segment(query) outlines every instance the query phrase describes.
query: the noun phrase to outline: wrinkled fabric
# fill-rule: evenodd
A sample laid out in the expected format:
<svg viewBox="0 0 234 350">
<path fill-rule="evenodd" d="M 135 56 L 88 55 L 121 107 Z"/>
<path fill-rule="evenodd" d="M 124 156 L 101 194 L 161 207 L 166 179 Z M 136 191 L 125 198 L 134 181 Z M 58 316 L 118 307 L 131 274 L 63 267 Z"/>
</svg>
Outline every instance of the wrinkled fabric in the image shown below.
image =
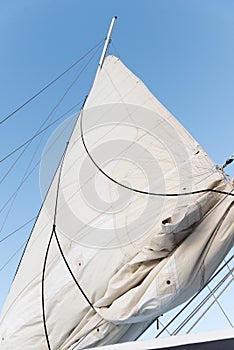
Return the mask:
<svg viewBox="0 0 234 350">
<path fill-rule="evenodd" d="M 57 171 L 32 233 L 3 309 L 0 320 L 0 346 L 2 350 L 47 350 L 42 309 L 42 273 L 46 252 L 53 228 L 55 202 L 59 182 L 59 192 L 56 216 L 56 233 L 66 260 L 78 284 L 74 282 L 60 253 L 56 239 L 53 235 L 46 265 L 44 290 L 46 326 L 52 349 L 78 349 L 134 339 L 158 316 L 185 301 L 204 285 L 233 245 L 234 217 L 232 197 L 214 193 L 206 193 L 177 197 L 154 196 L 132 191 L 131 188 L 144 192 L 161 193 L 180 193 L 209 188 L 231 191 L 234 186 L 225 183 L 223 174 L 194 139 L 150 92 L 143 83 L 114 56 L 108 56 L 97 77 L 70 139 L 63 164 Z M 91 157 L 87 153 L 81 138 L 81 115 L 83 119 L 83 131 L 86 145 Z M 87 302 L 80 289 L 84 292 L 93 308 Z M 100 171 L 99 165 L 105 174 Z"/>
</svg>

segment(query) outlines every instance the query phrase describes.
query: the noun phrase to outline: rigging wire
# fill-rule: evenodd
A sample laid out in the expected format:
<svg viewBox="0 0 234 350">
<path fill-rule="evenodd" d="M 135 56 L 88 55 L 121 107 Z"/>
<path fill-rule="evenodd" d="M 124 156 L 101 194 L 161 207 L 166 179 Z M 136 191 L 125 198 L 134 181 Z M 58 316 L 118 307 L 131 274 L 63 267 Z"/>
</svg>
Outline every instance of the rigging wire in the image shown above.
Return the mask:
<svg viewBox="0 0 234 350">
<path fill-rule="evenodd" d="M 29 143 L 30 143 L 40 135 L 46 131 L 52 126 L 58 122 L 60 120 L 68 113 L 78 105 L 84 100 L 80 101 L 68 111 L 49 124 L 43 129 L 42 129 L 34 134 L 31 138 L 26 141 L 11 152 L 3 158 L 0 161 L 0 163 L 4 161 L 19 150 L 23 147 Z M 0 184 L 1 184 L 5 178 L 5 176 L 1 179 Z M 7 174 L 8 176 L 8 173 Z"/>
<path fill-rule="evenodd" d="M 26 146 L 19 156 L 7 172 L 2 179 L 0 183 L 1 184 L 2 182 L 7 176 L 21 157 L 33 140 L 39 135 L 46 130 L 61 118 L 57 118 L 57 120 L 52 123 L 50 123 L 47 127 L 42 130 L 41 129 L 50 118 L 58 107 L 69 91 L 79 78 L 82 73 L 93 58 L 96 54 L 99 49 L 100 45 L 101 44 L 99 44 L 97 49 L 85 65 L 80 71 L 79 73 L 73 81 L 69 86 L 63 95 L 49 114 L 46 119 L 42 124 L 34 136 L 22 145 L 18 147 L 12 152 L 5 157 L 5 158 L 1 160 L 3 161 L 8 158 L 24 146 Z M 36 154 L 37 150 L 36 150 L 27 168 L 19 186 L 12 196 L 10 197 L 10 201 L 12 198 L 12 202 L 10 207 L 6 215 L 3 223 L 1 228 L 1 232 L 4 226 L 12 208 L 15 200 L 20 189 L 22 184 L 25 182 L 24 180 L 35 154 Z M 38 149 L 43 137 L 42 137 L 37 149 Z M 9 199 L 6 204 L 6 206 L 9 202 Z M 5 205 L 2 207 L 5 208 Z M 34 166 L 33 171 L 35 168 Z M 30 175 L 32 172 L 31 170 Z M 27 176 L 26 179 L 28 178 Z"/>
<path fill-rule="evenodd" d="M 42 307 L 42 311 L 43 325 L 46 339 L 47 345 L 49 350 L 51 350 L 50 342 L 48 332 L 46 319 L 45 302 L 45 293 L 44 289 L 45 279 L 45 274 L 47 261 L 50 247 L 52 240 L 54 228 L 53 228 L 51 233 L 50 235 L 49 242 L 48 242 L 45 256 L 43 265 L 42 276 L 41 290 L 42 294 L 41 297 Z"/>
<path fill-rule="evenodd" d="M 19 227 L 3 237 L 3 238 L 0 239 L 0 243 L 1 243 L 9 238 L 19 231 L 33 221 L 38 217 L 36 216 L 32 218 Z"/>
<path fill-rule="evenodd" d="M 0 186 L 2 183 L 3 182 L 14 167 L 25 151 L 26 151 L 27 147 L 25 147 L 13 163 L 2 178 L 1 178 L 0 182 Z M 54 121 L 53 123 L 55 123 L 65 116 L 65 115 L 69 113 L 75 108 L 83 101 L 80 101 L 74 105 L 67 111 Z M 48 124 L 47 128 L 48 128 L 53 124 L 51 122 L 50 126 Z M 43 126 L 45 122 L 44 121 L 41 127 Z M 37 130 L 36 134 L 39 132 L 39 128 L 38 131 Z M 38 136 L 35 136 L 35 137 L 36 138 Z M 28 142 L 31 143 L 31 142 L 32 141 Z M 45 131 L 48 129 L 44 130 Z M 38 135 L 39 137 L 39 134 Z"/>
<path fill-rule="evenodd" d="M 171 332 L 167 329 L 165 331 L 167 332 L 169 336 L 172 336 Z M 158 317 L 158 321 L 161 326 L 164 327 L 164 325 L 159 319 Z"/>
<path fill-rule="evenodd" d="M 19 191 L 22 186 L 32 173 L 40 162 L 40 160 L 39 160 L 28 175 L 27 174 L 28 171 L 30 167 L 32 161 L 34 157 L 35 153 L 34 154 L 27 169 L 20 184 L 16 190 L 1 209 L 0 208 L 0 212 L 2 211 L 11 200 L 12 198 L 12 202 L 10 207 L 6 215 L 3 223 L 1 229 L 2 230 L 4 226 L 12 208 L 17 195 L 18 195 Z M 82 73 L 94 57 L 98 51 L 100 46 L 100 44 L 97 49 L 85 65 L 80 71 L 79 73 L 73 81 L 69 86 L 63 95 L 58 102 L 49 115 L 40 128 L 41 128 L 54 112 L 58 106 L 72 87 L 76 82 L 79 78 Z M 29 141 L 28 145 L 26 147 L 30 144 L 33 138 L 32 137 Z M 33 136 L 35 137 L 37 136 L 39 135 L 36 135 L 41 133 L 39 132 Z M 52 125 L 48 125 L 47 128 L 50 126 Z M 41 139 L 40 143 L 43 140 Z M 67 111 L 66 114 L 68 113 Z M 58 118 L 59 119 L 62 117 Z"/>
<path fill-rule="evenodd" d="M 18 191 L 15 191 L 15 193 L 12 198 L 11 202 L 2 224 L 0 230 L 1 233 L 3 229 L 11 212 L 17 197 L 19 193 L 20 187 Z M 20 186 L 24 180 L 27 175 L 28 172 L 39 148 L 42 141 L 42 139 L 41 139 L 29 162 L 24 173 L 20 182 Z"/>
<path fill-rule="evenodd" d="M 57 244 L 61 255 L 68 270 L 73 280 L 84 297 L 85 299 L 93 310 L 96 312 L 96 311 L 92 303 L 87 296 L 76 279 L 76 278 L 71 269 L 71 268 L 68 263 L 61 246 L 56 232 L 56 228 L 54 228 L 54 235 L 56 239 Z"/>
<path fill-rule="evenodd" d="M 215 301 L 226 318 L 228 322 L 231 326 L 232 327 L 233 327 L 232 323 L 226 313 L 222 306 L 218 300 L 218 298 L 221 294 L 220 292 L 220 294 L 217 298 L 213 293 L 213 296 L 215 300 Z M 227 268 L 230 273 L 231 276 L 234 277 L 233 269 L 230 268 L 229 264 L 227 264 Z M 211 287 L 210 289 L 209 284 L 207 287 L 211 292 Z M 224 259 L 224 262 L 226 262 L 226 259 Z M 231 282 L 233 281 L 232 279 Z"/>
<path fill-rule="evenodd" d="M 8 204 L 14 196 L 19 191 L 23 185 L 27 180 L 39 164 L 40 163 L 40 159 L 34 166 L 31 170 L 27 175 L 28 176 L 24 177 L 23 181 L 21 181 L 20 186 L 19 184 L 16 190 L 15 190 L 5 203 L 0 209 L 0 213 L 5 209 Z"/>
<path fill-rule="evenodd" d="M 0 267 L 0 272 L 3 271 L 3 270 L 13 259 L 18 253 L 25 245 L 25 243 L 28 241 L 24 241 L 23 244 L 21 244 L 19 248 L 12 254 L 14 255 L 11 255 L 9 259 Z"/>
<path fill-rule="evenodd" d="M 90 62 L 94 57 L 98 51 L 100 46 L 100 43 L 97 49 L 76 77 L 73 81 L 69 86 L 65 92 L 56 105 L 50 113 L 49 115 L 43 123 L 36 134 L 23 144 L 17 148 L 1 160 L 0 161 L 1 162 L 5 160 L 21 148 L 26 145 L 25 149 L 23 151 L 20 155 L 16 160 L 16 161 L 13 165 L 17 162 L 19 158 L 25 150 L 27 147 L 32 141 L 35 138 L 43 132 L 45 131 L 56 122 L 64 116 L 63 114 L 61 117 L 57 118 L 57 120 L 51 123 L 45 128 L 42 130 L 40 130 L 41 128 L 54 112 L 58 106 L 72 87 L 74 85 Z M 2 184 L 2 182 L 6 177 L 9 173 L 9 171 L 14 167 L 12 166 L 5 175 L 1 181 Z M 67 114 L 68 112 L 64 113 Z M 2 210 L 1 208 L 0 213 Z M 79 101 L 78 105 L 80 103 Z M 7 203 L 8 204 L 9 200 Z"/>
<path fill-rule="evenodd" d="M 175 316 L 166 324 L 166 326 L 154 337 L 157 338 L 169 327 L 184 310 L 191 304 L 194 300 L 204 289 L 210 282 L 216 278 L 219 273 L 223 270 L 234 257 L 234 253 L 217 271 L 204 285 L 193 297 L 189 300 Z"/>
<path fill-rule="evenodd" d="M 27 241 L 25 241 L 17 250 L 9 259 L 3 266 L 2 269 L 6 266 L 8 265 L 8 264 L 22 247 L 26 244 L 24 251 L 25 251 L 27 244 L 28 241 L 29 241 L 29 237 Z M 34 167 L 24 180 L 24 183 L 27 179 L 33 172 L 39 164 L 40 163 L 40 159 L 35 165 Z M 5 204 L 4 207 L 1 208 L 0 212 L 2 211 L 9 202 L 14 195 L 15 193 L 15 191 Z M 63 116 L 70 112 L 71 110 L 75 108 L 78 104 L 77 104 L 63 114 Z M 57 137 L 54 142 L 50 145 L 48 149 L 47 149 L 45 154 L 50 150 L 54 143 L 57 139 Z M 21 261 L 22 260 L 22 256 L 21 259 L 18 265 L 16 272 L 17 272 L 18 269 Z M 36 220 L 39 216 L 40 210 L 38 214 L 36 218 Z M 59 137 L 61 134 L 61 133 L 57 136 Z M 19 186 L 21 187 L 23 184 L 23 183 Z M 34 227 L 36 222 L 35 220 Z M 1 268 L 0 270 L 1 272 Z M 79 103 L 80 105 L 80 102 Z M 42 206 L 41 207 L 42 209 Z"/>
<path fill-rule="evenodd" d="M 57 81 L 67 73 L 79 63 L 86 57 L 94 50 L 102 44 L 104 40 L 101 40 L 99 43 L 92 48 L 85 54 L 80 58 L 64 71 L 53 80 L 50 82 L 35 94 L 23 103 L 22 105 L 15 109 L 15 110 L 5 117 L 0 121 L 0 125 L 4 123 L 14 115 L 20 110 L 32 101 L 46 90 Z"/>
<path fill-rule="evenodd" d="M 54 233 L 54 232 L 56 225 L 57 208 L 58 202 L 59 188 L 63 164 L 66 152 L 68 146 L 68 142 L 62 156 L 61 162 L 58 166 L 57 171 L 59 171 L 58 176 L 58 180 L 56 193 L 55 204 L 54 214 L 53 225 L 51 233 L 49 238 L 43 264 L 42 275 L 41 290 L 42 294 L 41 296 L 42 308 L 42 312 L 43 324 L 47 345 L 49 350 L 51 350 L 50 342 L 48 332 L 47 324 L 46 320 L 45 301 L 45 279 L 46 267 L 49 253 L 50 247 Z"/>
<path fill-rule="evenodd" d="M 228 262 L 227 264 L 227 269 L 228 267 L 229 271 L 231 271 L 231 267 L 230 269 Z M 234 273 L 232 271 L 232 277 L 234 277 Z M 226 259 L 224 259 L 224 262 L 226 262 Z"/>
<path fill-rule="evenodd" d="M 12 260 L 23 247 L 27 242 L 26 240 L 13 254 L 7 261 L 0 269 L 1 272 Z M 3 238 L 0 242 L 0 243 L 4 240 L 11 236 L 12 235 L 24 226 L 26 226 L 27 223 L 26 223 L 20 227 L 12 232 L 8 235 Z M 40 159 L 35 165 L 33 169 L 31 170 L 30 174 L 28 174 L 27 178 L 24 179 L 24 183 L 27 179 L 33 172 L 39 164 L 40 163 Z M 64 112 L 63 116 L 70 112 L 71 110 L 75 108 L 78 104 L 77 104 L 74 106 L 65 113 Z M 14 192 L 12 196 L 9 199 L 5 205 L 1 210 L 5 209 L 4 208 L 9 202 L 14 195 L 16 193 Z M 32 221 L 38 218 L 39 214 L 35 217 L 30 220 L 31 221 Z M 52 147 L 54 143 L 53 143 L 46 152 L 47 153 L 51 147 Z M 22 183 L 20 187 L 24 184 Z M 80 105 L 80 102 L 79 103 Z M 25 248 L 26 250 L 26 247 Z"/>
<path fill-rule="evenodd" d="M 87 63 L 79 73 L 75 80 L 72 83 L 68 88 L 65 93 L 56 105 L 55 107 L 44 122 L 41 127 L 42 127 L 49 118 L 53 112 L 54 112 L 58 105 L 60 103 L 67 93 L 75 83 L 78 79 L 81 74 L 96 54 L 100 46 L 100 42 L 95 48 L 98 47 L 98 48 L 88 61 Z M 1 213 L 2 211 L 10 201 L 12 198 L 14 201 L 13 197 L 16 196 L 22 186 L 33 172 L 36 168 L 37 166 L 40 162 L 40 159 L 35 165 L 27 176 L 23 178 L 20 184 L 16 190 L 1 209 L 0 210 Z M 3 181 L 12 169 L 13 167 L 19 159 L 22 154 L 24 153 L 25 149 L 24 149 L 11 167 L 2 179 L 1 182 Z M 74 105 L 71 109 L 56 120 L 57 121 L 74 108 Z M 35 138 L 40 134 L 39 132 L 40 128 L 36 134 L 35 133 Z M 7 218 L 9 214 L 9 211 L 6 216 L 5 220 L 3 224 L 4 225 Z M 52 123 L 46 127 L 44 131 L 53 124 Z M 30 144 L 32 140 L 30 140 L 26 147 Z M 18 251 L 17 249 L 17 252 L 12 256 L 14 257 Z M 21 246 L 19 249 L 23 248 Z M 9 263 L 11 260 L 10 258 Z"/>
<path fill-rule="evenodd" d="M 57 213 L 59 194 L 59 190 L 63 165 L 66 153 L 69 143 L 68 141 L 67 144 L 63 154 L 61 162 L 58 167 L 59 171 L 57 187 L 56 193 L 55 204 L 53 223 L 53 225 L 46 251 L 46 252 L 43 265 L 42 276 L 42 309 L 43 323 L 44 329 L 47 345 L 49 350 L 51 350 L 50 340 L 49 339 L 47 323 L 46 319 L 45 304 L 45 279 L 46 267 L 50 248 L 53 236 L 55 237 L 59 251 L 68 270 L 72 278 L 79 290 L 82 294 L 92 309 L 96 312 L 96 311 L 93 305 L 84 291 L 76 279 L 75 275 L 73 273 L 71 268 L 68 263 L 61 246 L 59 241 L 58 238 L 56 230 L 56 223 Z"/>
<path fill-rule="evenodd" d="M 26 245 L 29 239 L 29 237 L 27 241 L 24 241 L 23 245 L 22 245 L 18 248 L 17 249 L 13 254 L 2 267 L 1 269 L 0 267 L 0 271 L 2 271 L 11 261 L 18 252 L 18 251 L 22 249 L 23 246 L 25 246 L 24 252 L 26 248 L 25 243 Z M 40 163 L 40 159 L 35 165 L 34 167 L 28 175 L 27 177 L 29 177 L 33 172 L 39 164 Z M 39 217 L 39 213 L 38 215 L 30 220 L 31 222 Z M 55 143 L 52 143 L 48 149 L 45 154 L 48 152 L 53 145 Z M 7 204 L 12 197 L 13 197 L 15 193 L 13 193 L 13 194 L 5 205 L 7 205 Z M 9 235 L 9 236 L 20 229 L 19 227 L 18 229 L 17 229 Z M 19 263 L 16 271 L 16 273 L 20 264 L 20 261 Z M 4 237 L 3 240 L 7 239 L 9 237 Z M 24 181 L 25 182 L 27 179 L 24 180 Z M 23 226 L 27 224 L 27 223 L 23 225 Z M 23 184 L 24 183 L 20 184 L 23 185 Z M 35 227 L 35 222 L 34 225 Z M 22 256 L 21 259 L 22 261 Z M 68 113 L 67 111 L 66 113 Z M 0 242 L 1 244 L 1 240 Z"/>
<path fill-rule="evenodd" d="M 7 205 L 13 197 L 15 194 L 22 186 L 27 180 L 39 164 L 41 160 L 39 159 L 37 162 L 31 170 L 20 184 L 17 188 L 15 192 L 13 192 L 13 193 L 8 199 L 5 203 L 0 209 L 0 213 L 4 210 Z M 60 117 L 57 120 L 57 121 L 63 117 L 64 117 L 65 114 L 69 113 L 69 112 L 71 109 L 69 111 L 65 113 Z M 74 108 L 73 106 L 72 109 Z"/>
<path fill-rule="evenodd" d="M 139 190 L 140 189 L 130 187 L 116 180 L 106 173 L 97 163 L 90 153 L 84 139 L 83 126 L 83 109 L 81 110 L 80 121 L 81 139 L 85 150 L 90 159 L 95 166 L 103 175 L 116 184 L 121 187 L 136 193 L 152 196 L 167 197 L 174 197 L 191 195 L 210 192 L 215 193 L 222 194 L 234 197 L 234 193 L 232 193 L 233 189 L 229 192 L 216 189 L 210 189 L 210 188 L 191 191 L 190 192 L 178 193 L 159 193 L 147 191 Z"/>
<path fill-rule="evenodd" d="M 229 286 L 233 281 L 234 280 L 230 280 L 228 283 L 221 291 L 217 296 L 217 297 L 215 296 L 213 291 L 208 287 L 214 298 L 214 299 L 212 302 L 200 316 L 189 329 L 186 333 L 187 334 L 191 332 L 191 331 L 198 323 L 204 316 L 213 305 L 215 303 L 217 303 L 221 311 L 227 320 L 230 326 L 233 328 L 233 325 L 230 319 L 225 311 L 218 300 L 218 299 L 224 292 Z M 232 273 L 232 272 L 228 274 L 231 275 Z"/>
<path fill-rule="evenodd" d="M 15 277 L 17 273 L 27 247 L 31 236 L 36 224 L 44 204 L 45 199 L 47 196 L 49 192 L 49 191 L 51 184 L 50 187 L 48 188 L 46 196 L 44 198 L 43 203 L 42 203 L 37 216 L 36 221 L 35 220 L 32 230 L 31 228 L 31 232 L 26 242 L 23 253 L 19 262 L 17 268 L 15 272 Z M 50 145 L 48 149 L 47 148 L 45 155 L 50 150 L 54 143 L 57 139 L 58 138 L 56 138 L 54 142 Z M 52 180 L 51 183 L 52 184 L 53 181 L 58 170 L 58 169 L 60 162 L 59 163 L 55 172 Z M 31 170 L 31 172 L 35 170 L 36 166 L 40 163 L 40 159 L 36 164 L 34 168 L 34 169 Z M 62 134 L 60 134 L 56 137 L 59 137 Z M 27 175 L 30 176 L 30 174 Z"/>
<path fill-rule="evenodd" d="M 97 49 L 84 66 L 80 71 L 79 73 L 69 86 L 65 92 L 56 105 L 50 113 L 46 120 L 43 124 L 44 126 L 44 124 L 55 111 L 64 98 L 80 77 L 83 72 L 87 67 L 91 61 L 97 53 L 100 47 L 100 43 L 99 46 Z M 29 139 L 9 153 L 4 157 L 1 160 L 0 158 L 0 163 L 4 162 L 4 161 L 10 157 L 19 150 L 23 147 L 29 143 L 41 133 L 43 132 L 43 130 L 37 132 Z M 52 125 L 48 125 L 44 130 L 44 132 L 47 128 L 51 126 Z"/>
<path fill-rule="evenodd" d="M 173 335 L 177 335 L 181 330 L 191 319 L 205 304 L 213 295 L 222 285 L 227 279 L 230 275 L 231 275 L 230 270 L 219 282 L 211 291 L 199 304 L 183 321 L 176 329 L 173 333 Z M 224 287 L 224 289 L 222 292 L 226 289 Z M 213 304 L 215 301 L 214 299 Z M 232 269 L 233 271 L 234 269 L 234 268 Z"/>
<path fill-rule="evenodd" d="M 120 53 L 115 45 L 114 44 L 112 39 L 110 42 L 110 47 L 112 47 L 112 52 L 113 52 L 116 57 L 117 55 L 120 59 L 121 54 L 120 56 Z M 114 50 L 116 53 L 116 55 L 115 55 Z"/>
</svg>

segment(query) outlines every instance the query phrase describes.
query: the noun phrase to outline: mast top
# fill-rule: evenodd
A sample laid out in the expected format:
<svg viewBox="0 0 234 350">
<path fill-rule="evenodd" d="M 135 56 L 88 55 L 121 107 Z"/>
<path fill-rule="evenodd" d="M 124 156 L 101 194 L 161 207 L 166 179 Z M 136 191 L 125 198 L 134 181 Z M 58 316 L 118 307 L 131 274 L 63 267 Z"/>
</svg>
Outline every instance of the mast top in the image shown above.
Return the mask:
<svg viewBox="0 0 234 350">
<path fill-rule="evenodd" d="M 102 68 L 104 61 L 107 50 L 109 45 L 111 41 L 111 37 L 114 25 L 117 18 L 117 16 L 114 16 L 112 19 L 107 36 L 106 37 L 105 42 L 101 56 L 98 67 L 95 78 L 95 81 L 98 74 Z"/>
</svg>

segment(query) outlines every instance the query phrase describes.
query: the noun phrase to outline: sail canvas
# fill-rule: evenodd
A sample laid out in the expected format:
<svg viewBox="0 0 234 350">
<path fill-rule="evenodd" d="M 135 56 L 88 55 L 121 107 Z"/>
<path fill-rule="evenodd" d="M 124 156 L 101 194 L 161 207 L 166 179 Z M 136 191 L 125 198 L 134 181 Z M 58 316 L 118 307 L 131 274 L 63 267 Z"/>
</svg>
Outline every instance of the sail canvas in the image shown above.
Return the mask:
<svg viewBox="0 0 234 350">
<path fill-rule="evenodd" d="M 77 349 L 135 339 L 152 320 L 186 300 L 205 284 L 233 245 L 234 219 L 232 189 L 232 182 L 227 180 L 222 170 L 217 167 L 202 148 L 183 127 L 150 92 L 140 79 L 136 76 L 115 56 L 107 56 L 98 74 L 88 97 L 83 107 L 34 227 L 4 307 L 0 321 L 1 349 L 48 349 L 48 341 L 52 349 Z"/>
</svg>

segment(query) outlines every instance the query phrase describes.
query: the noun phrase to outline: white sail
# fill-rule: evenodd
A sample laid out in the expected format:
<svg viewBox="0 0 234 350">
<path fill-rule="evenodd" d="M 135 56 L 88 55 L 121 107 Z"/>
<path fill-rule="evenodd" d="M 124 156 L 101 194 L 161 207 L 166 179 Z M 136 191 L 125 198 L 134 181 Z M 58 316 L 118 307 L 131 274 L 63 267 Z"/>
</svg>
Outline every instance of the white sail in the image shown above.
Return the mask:
<svg viewBox="0 0 234 350">
<path fill-rule="evenodd" d="M 233 245 L 234 220 L 233 197 L 213 192 L 207 192 L 178 196 L 164 196 L 159 194 L 183 194 L 202 189 L 216 189 L 228 192 L 232 191 L 233 186 L 225 181 L 224 174 L 215 165 L 196 141 L 162 105 L 136 76 L 128 70 L 118 58 L 109 55 L 105 61 L 95 80 L 94 84 L 73 132 L 63 159 L 56 174 L 30 238 L 4 307 L 0 321 L 0 349 L 48 350 L 48 341 L 52 349 L 75 349 L 135 339 L 152 320 L 186 300 L 204 285 Z M 75 283 L 62 257 L 53 229 L 54 224 L 56 234 L 67 262 L 79 285 Z M 48 246 L 48 259 L 45 267 L 44 292 L 42 292 L 43 267 Z M 43 322 L 42 293 L 44 298 L 45 311 Z M 45 335 L 45 327 L 48 333 L 47 341 Z"/>
</svg>

